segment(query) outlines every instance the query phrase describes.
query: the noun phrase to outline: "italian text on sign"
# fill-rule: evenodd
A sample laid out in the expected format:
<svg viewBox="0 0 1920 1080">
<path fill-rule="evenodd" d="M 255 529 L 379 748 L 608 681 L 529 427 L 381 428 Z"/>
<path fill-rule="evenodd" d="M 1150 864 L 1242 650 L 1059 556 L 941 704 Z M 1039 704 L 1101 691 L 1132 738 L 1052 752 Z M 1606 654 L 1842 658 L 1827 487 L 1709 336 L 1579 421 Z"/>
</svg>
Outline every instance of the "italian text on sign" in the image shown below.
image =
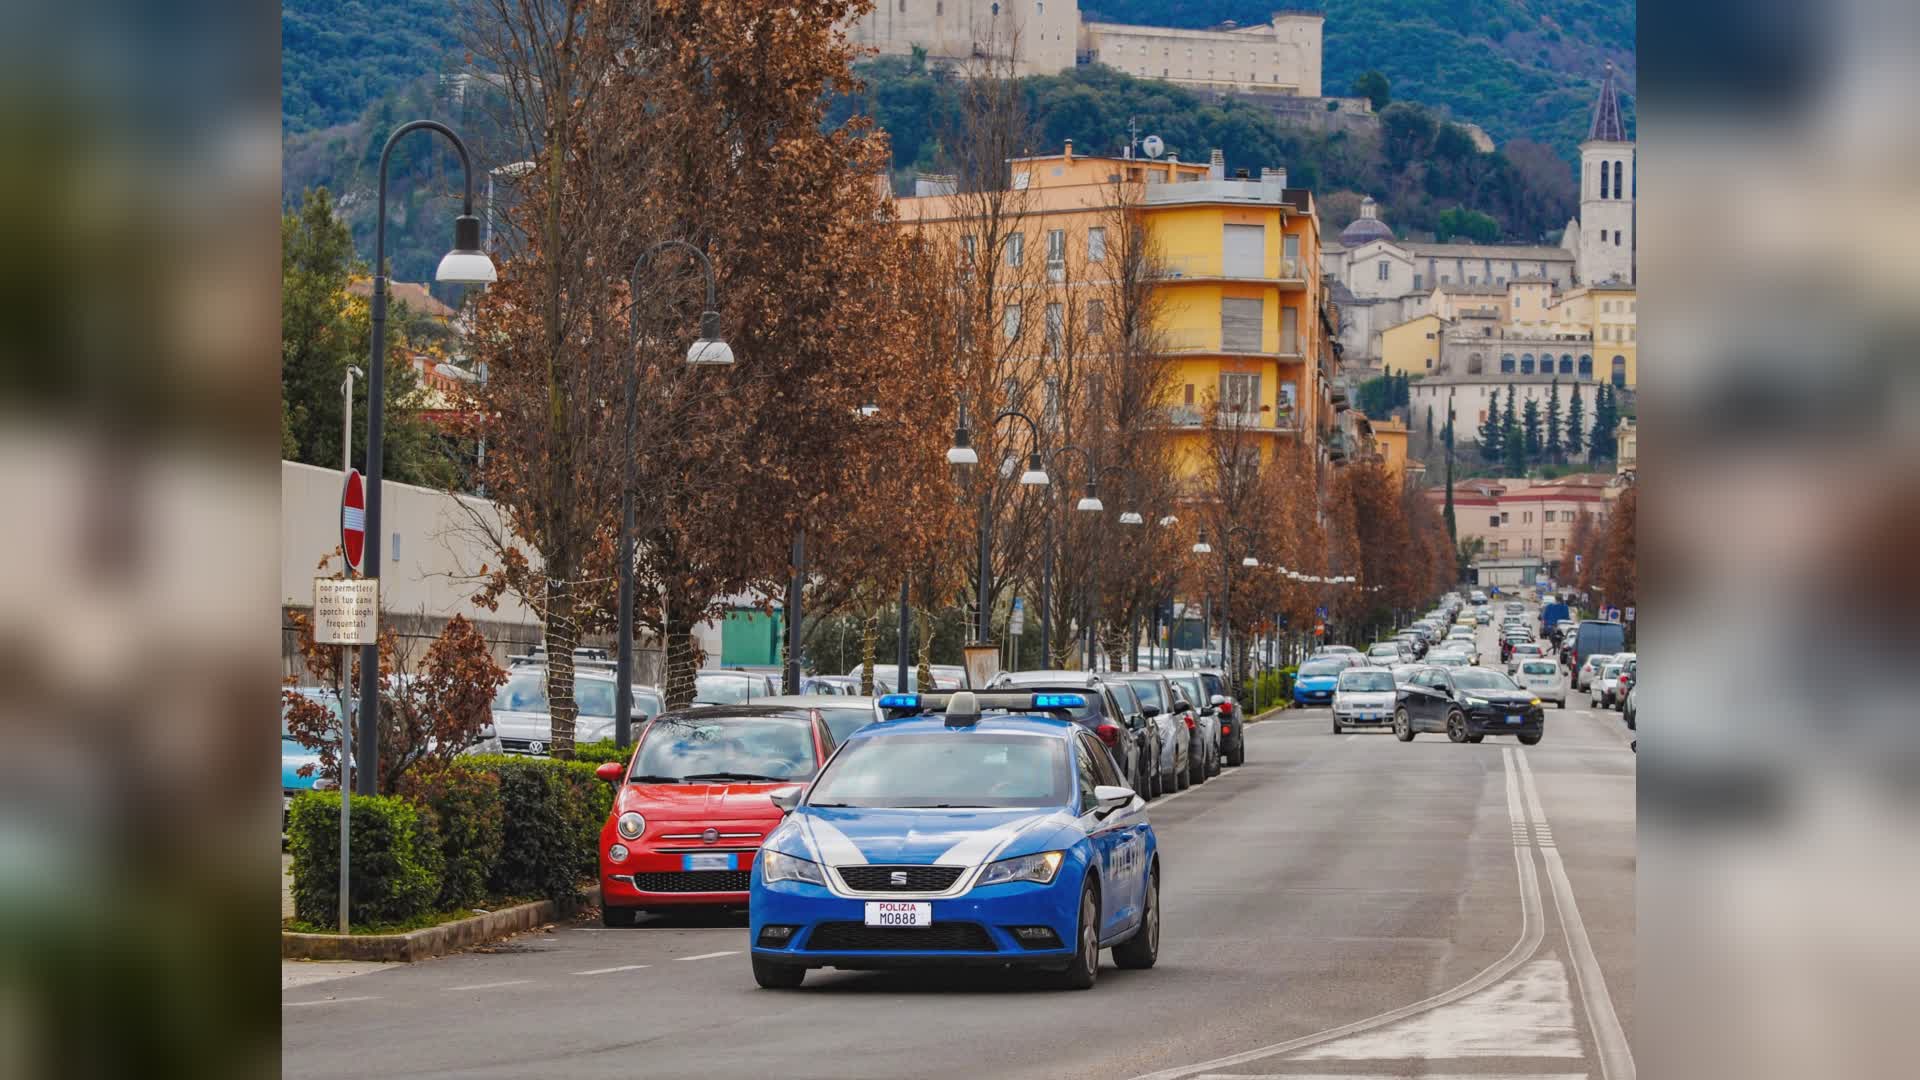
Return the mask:
<svg viewBox="0 0 1920 1080">
<path fill-rule="evenodd" d="M 314 627 L 316 645 L 353 645 L 374 643 L 377 639 L 378 605 L 378 580 L 369 578 L 337 579 L 314 579 Z"/>
</svg>

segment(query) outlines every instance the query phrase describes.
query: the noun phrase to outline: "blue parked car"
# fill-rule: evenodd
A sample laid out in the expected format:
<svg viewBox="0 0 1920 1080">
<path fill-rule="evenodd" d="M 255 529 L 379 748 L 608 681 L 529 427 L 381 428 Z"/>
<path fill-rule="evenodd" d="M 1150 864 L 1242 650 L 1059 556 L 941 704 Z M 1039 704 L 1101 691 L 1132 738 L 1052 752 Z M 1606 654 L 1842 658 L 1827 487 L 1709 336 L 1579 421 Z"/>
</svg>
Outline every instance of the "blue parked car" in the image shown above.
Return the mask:
<svg viewBox="0 0 1920 1080">
<path fill-rule="evenodd" d="M 287 728 L 288 710 L 283 699 L 282 719 L 283 832 L 285 824 L 285 815 L 293 797 L 314 787 L 315 775 L 300 775 L 301 767 L 312 765 L 317 771 L 319 760 L 318 754 L 292 738 Z M 294 692 L 323 704 L 330 710 L 333 724 L 338 725 L 340 716 L 340 704 L 336 692 L 325 688 L 299 687 Z"/>
<path fill-rule="evenodd" d="M 1351 658 L 1344 656 L 1338 657 L 1323 657 L 1309 659 L 1299 665 L 1292 691 L 1292 700 L 1296 706 L 1329 705 L 1333 698 L 1340 674 L 1352 666 Z"/>
<path fill-rule="evenodd" d="M 797 988 L 810 968 L 864 969 L 955 965 L 1040 968 L 1061 988 L 1088 989 L 1097 979 L 1100 949 L 1112 947 L 1119 967 L 1148 968 L 1156 962 L 1160 925 L 1158 845 L 1141 798 L 1124 785 L 1105 745 L 1068 715 L 1087 704 L 1080 693 L 952 692 L 881 697 L 888 719 L 850 735 L 809 787 L 776 793 L 774 801 L 790 813 L 764 842 L 752 872 L 749 903 L 752 970 L 762 988 Z"/>
</svg>

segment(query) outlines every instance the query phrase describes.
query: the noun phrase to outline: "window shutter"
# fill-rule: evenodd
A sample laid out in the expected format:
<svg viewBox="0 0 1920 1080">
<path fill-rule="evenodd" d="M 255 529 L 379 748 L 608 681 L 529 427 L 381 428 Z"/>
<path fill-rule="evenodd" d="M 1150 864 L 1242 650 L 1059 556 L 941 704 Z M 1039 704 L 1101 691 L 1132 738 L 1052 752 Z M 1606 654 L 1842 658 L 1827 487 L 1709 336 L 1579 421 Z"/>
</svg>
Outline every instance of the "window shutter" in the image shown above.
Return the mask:
<svg viewBox="0 0 1920 1080">
<path fill-rule="evenodd" d="M 1259 278 L 1264 277 L 1264 227 L 1259 225 L 1230 225 L 1223 226 L 1224 275 L 1232 277 Z"/>
<path fill-rule="evenodd" d="M 1262 344 L 1263 299 L 1223 298 L 1221 302 L 1221 333 L 1223 350 L 1243 352 L 1260 352 Z"/>
</svg>

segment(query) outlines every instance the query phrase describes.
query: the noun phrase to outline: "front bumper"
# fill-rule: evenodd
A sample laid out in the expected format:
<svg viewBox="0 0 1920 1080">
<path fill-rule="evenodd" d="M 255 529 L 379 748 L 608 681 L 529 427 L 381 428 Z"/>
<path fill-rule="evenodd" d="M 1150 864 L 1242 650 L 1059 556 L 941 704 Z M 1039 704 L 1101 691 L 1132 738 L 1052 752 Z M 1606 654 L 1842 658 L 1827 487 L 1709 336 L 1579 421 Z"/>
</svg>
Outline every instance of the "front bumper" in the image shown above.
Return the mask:
<svg viewBox="0 0 1920 1080">
<path fill-rule="evenodd" d="M 1293 690 L 1292 699 L 1296 705 L 1326 705 L 1331 703 L 1334 695 L 1334 689 L 1304 689 L 1296 685 Z"/>
<path fill-rule="evenodd" d="M 602 850 L 600 880 L 603 906 L 655 909 L 673 907 L 742 907 L 749 902 L 749 885 L 757 852 L 733 852 L 736 865 L 732 870 L 687 870 L 679 857 L 637 852 L 621 863 L 612 863 Z"/>
<path fill-rule="evenodd" d="M 751 890 L 749 938 L 754 956 L 806 967 L 832 967 L 851 970 L 927 966 L 1022 966 L 1058 968 L 1070 962 L 1075 951 L 1080 879 L 1065 867 L 1052 884 L 1020 883 L 982 887 L 954 899 L 932 899 L 932 927 L 882 931 L 864 926 L 866 900 L 837 896 L 824 887 L 789 881 L 768 885 L 755 874 Z M 1046 927 L 1053 937 L 1030 948 L 1014 936 L 1013 927 Z M 796 927 L 783 944 L 762 937 L 767 926 Z"/>
<path fill-rule="evenodd" d="M 1472 710 L 1467 715 L 1467 730 L 1470 735 L 1540 735 L 1544 729 L 1544 713 L 1538 706 L 1527 706 L 1523 709 L 1512 711 L 1502 709 Z M 1520 723 L 1508 723 L 1510 716 L 1520 716 Z"/>
</svg>

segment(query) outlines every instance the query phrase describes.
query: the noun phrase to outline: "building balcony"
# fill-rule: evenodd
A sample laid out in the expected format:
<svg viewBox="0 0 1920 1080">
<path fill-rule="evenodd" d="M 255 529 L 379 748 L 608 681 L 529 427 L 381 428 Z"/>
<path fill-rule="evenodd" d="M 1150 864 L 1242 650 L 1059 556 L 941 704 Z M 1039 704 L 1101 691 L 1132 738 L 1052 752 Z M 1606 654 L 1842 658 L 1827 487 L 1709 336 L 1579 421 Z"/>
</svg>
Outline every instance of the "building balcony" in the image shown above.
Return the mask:
<svg viewBox="0 0 1920 1080">
<path fill-rule="evenodd" d="M 1264 263 L 1257 267 L 1235 260 L 1228 260 L 1221 254 L 1194 254 L 1175 256 L 1164 256 L 1155 261 L 1156 276 L 1163 280 L 1178 281 L 1182 280 L 1253 281 L 1273 284 L 1290 289 L 1303 289 L 1306 284 L 1307 269 L 1306 260 L 1298 257 L 1281 257 L 1271 267 Z M 1192 184 L 1162 185 L 1188 188 Z"/>
<path fill-rule="evenodd" d="M 1325 437 L 1324 442 L 1330 460 L 1337 464 L 1346 462 L 1353 452 L 1353 442 L 1344 431 L 1334 430 Z"/>
<path fill-rule="evenodd" d="M 1271 175 L 1263 179 L 1213 179 L 1152 184 L 1146 185 L 1143 200 L 1147 206 L 1230 203 L 1251 205 L 1292 206 L 1284 198 L 1284 175 Z"/>
<path fill-rule="evenodd" d="M 1257 411 L 1237 411 L 1223 408 L 1217 412 L 1219 426 L 1224 427 L 1275 433 L 1298 433 L 1298 413 L 1291 409 L 1275 410 L 1269 406 Z M 1168 427 L 1178 430 L 1202 431 L 1212 426 L 1209 411 L 1198 407 L 1178 405 L 1167 408 L 1165 414 Z"/>
<path fill-rule="evenodd" d="M 1248 347 L 1253 344 L 1250 336 L 1244 341 L 1223 341 L 1223 335 L 1217 331 L 1208 329 L 1167 330 L 1159 335 L 1161 351 L 1168 354 L 1213 354 L 1237 356 L 1258 356 L 1288 361 L 1304 360 L 1302 337 L 1297 334 L 1280 336 L 1274 343 L 1278 348 L 1270 351 L 1264 334 L 1258 347 Z"/>
</svg>

